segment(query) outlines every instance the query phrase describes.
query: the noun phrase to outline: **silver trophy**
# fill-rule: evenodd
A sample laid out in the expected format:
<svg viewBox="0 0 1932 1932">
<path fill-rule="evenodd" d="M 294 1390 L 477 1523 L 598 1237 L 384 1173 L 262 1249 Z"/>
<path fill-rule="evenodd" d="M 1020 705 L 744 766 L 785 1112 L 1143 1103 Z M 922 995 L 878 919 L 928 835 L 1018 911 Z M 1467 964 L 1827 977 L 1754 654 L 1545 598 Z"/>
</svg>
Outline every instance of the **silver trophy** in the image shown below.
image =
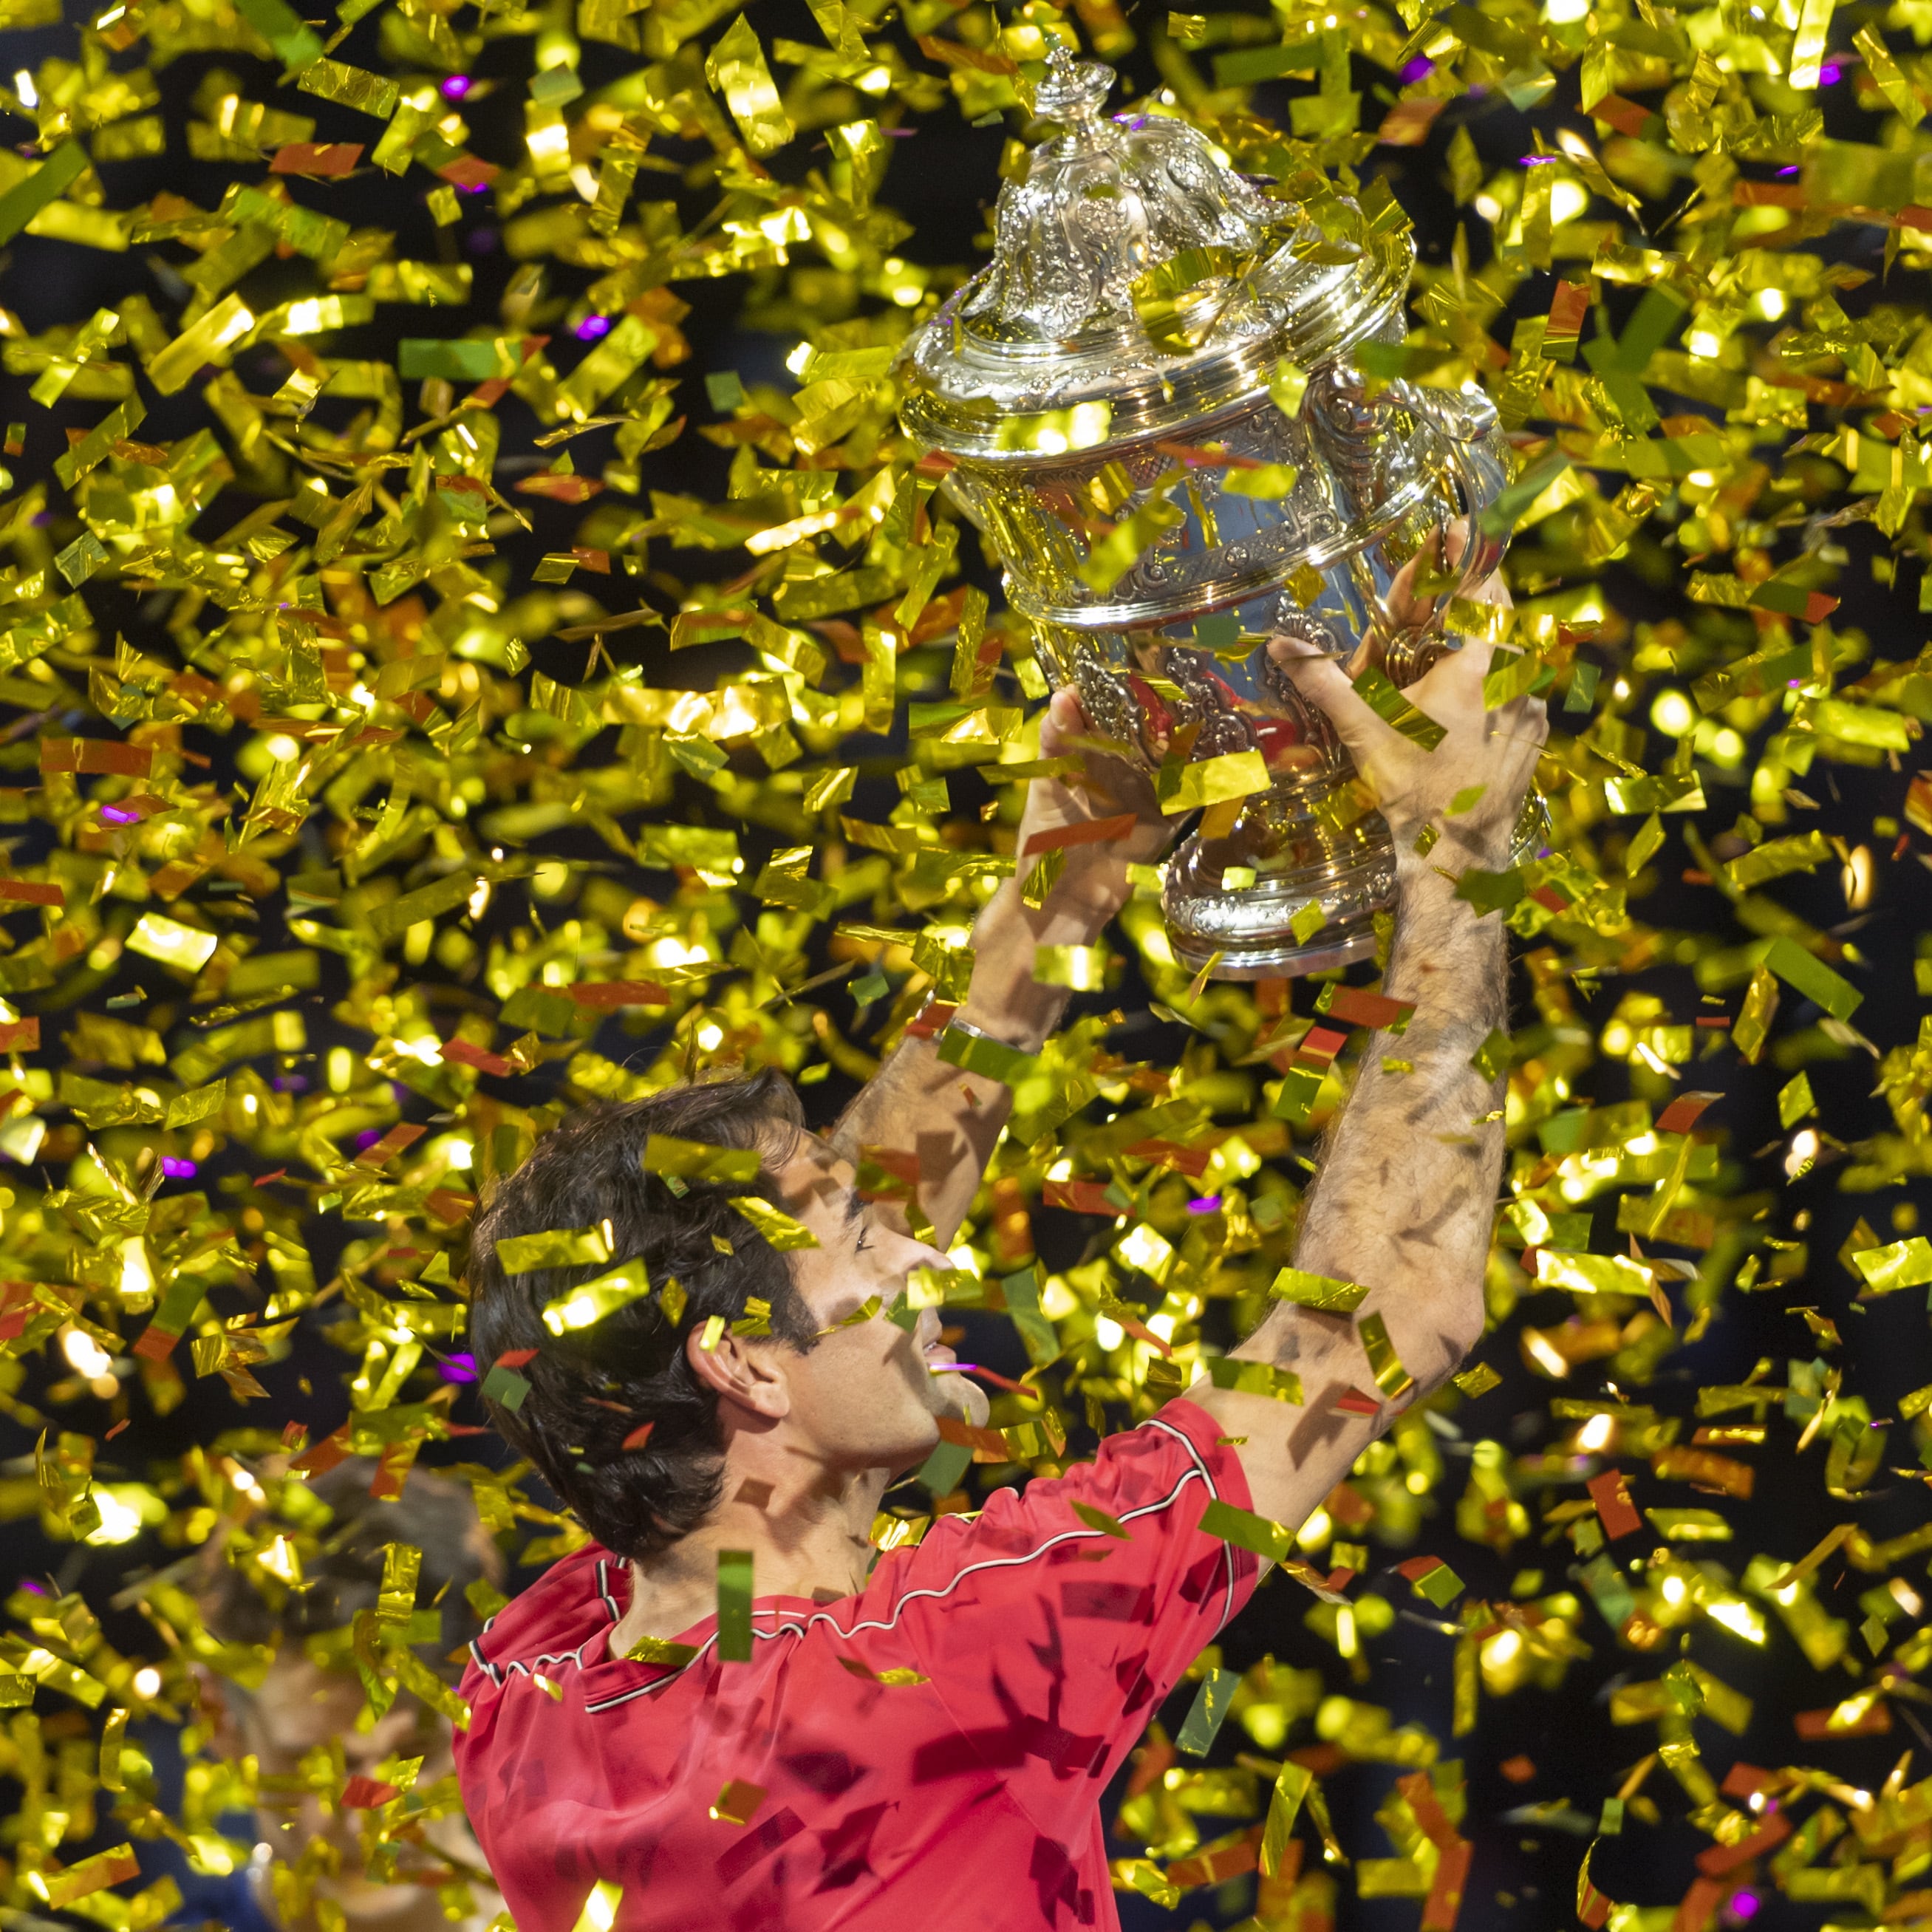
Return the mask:
<svg viewBox="0 0 1932 1932">
<path fill-rule="evenodd" d="M 1366 210 L 1312 175 L 1301 201 L 1269 196 L 1228 166 L 1202 132 L 1160 114 L 1102 115 L 1113 70 L 1056 50 L 1035 97 L 1038 114 L 1062 130 L 1034 150 L 1026 177 L 1000 192 L 994 259 L 908 340 L 898 365 L 903 425 L 919 443 L 952 460 L 945 484 L 1001 560 L 1010 604 L 1031 624 L 1052 679 L 1077 688 L 1095 730 L 1133 748 L 1155 769 L 1256 752 L 1266 764 L 1267 789 L 1212 807 L 1168 865 L 1162 904 L 1177 958 L 1232 980 L 1303 974 L 1358 958 L 1374 948 L 1373 915 L 1392 902 L 1396 868 L 1387 824 L 1361 801 L 1349 760 L 1328 722 L 1268 656 L 1264 640 L 1285 633 L 1340 658 L 1364 652 L 1396 686 L 1414 680 L 1448 646 L 1442 615 L 1495 568 L 1502 548 L 1478 523 L 1514 472 L 1494 410 L 1482 394 L 1368 380 L 1354 356 L 1365 343 L 1397 343 L 1414 252 L 1406 220 L 1388 198 Z"/>
</svg>

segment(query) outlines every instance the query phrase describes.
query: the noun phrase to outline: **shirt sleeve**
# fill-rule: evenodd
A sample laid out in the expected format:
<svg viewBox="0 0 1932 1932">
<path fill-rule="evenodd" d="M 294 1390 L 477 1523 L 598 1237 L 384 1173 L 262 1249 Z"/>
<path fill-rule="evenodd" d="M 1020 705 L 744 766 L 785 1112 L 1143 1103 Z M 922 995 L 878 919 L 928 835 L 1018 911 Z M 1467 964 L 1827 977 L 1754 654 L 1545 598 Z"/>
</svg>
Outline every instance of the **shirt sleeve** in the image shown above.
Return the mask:
<svg viewBox="0 0 1932 1932">
<path fill-rule="evenodd" d="M 1216 1498 L 1245 1509 L 1250 1495 L 1235 1451 L 1220 1442 L 1220 1424 L 1184 1399 L 1140 1426 L 1107 1438 L 1094 1463 L 995 1496 L 976 1519 L 941 1518 L 916 1549 L 886 1560 L 868 1592 L 867 1617 L 884 1618 L 954 1719 L 958 1736 L 938 1750 L 968 1750 L 1004 1772 L 1040 1824 L 1060 1796 L 1090 1807 L 1095 1783 L 1108 1777 L 1188 1665 L 1252 1594 L 1258 1567 L 1255 1556 L 1200 1530 L 1202 1512 Z M 1077 1503 L 1114 1520 L 1125 1536 L 1076 1512 Z"/>
</svg>

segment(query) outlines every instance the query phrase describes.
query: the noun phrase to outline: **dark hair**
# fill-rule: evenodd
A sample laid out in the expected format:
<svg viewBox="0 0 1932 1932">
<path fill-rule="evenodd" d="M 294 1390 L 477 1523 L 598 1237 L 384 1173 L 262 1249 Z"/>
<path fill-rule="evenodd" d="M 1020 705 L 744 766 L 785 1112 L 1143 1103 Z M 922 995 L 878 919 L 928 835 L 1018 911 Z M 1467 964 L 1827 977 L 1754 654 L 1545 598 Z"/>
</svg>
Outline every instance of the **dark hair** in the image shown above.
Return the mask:
<svg viewBox="0 0 1932 1932">
<path fill-rule="evenodd" d="M 790 1084 L 770 1069 L 749 1076 L 675 1088 L 642 1101 L 596 1104 L 569 1115 L 539 1140 L 527 1161 L 501 1183 L 475 1222 L 469 1267 L 472 1348 L 485 1371 L 506 1352 L 537 1352 L 516 1368 L 530 1388 L 514 1412 L 492 1402 L 494 1419 L 601 1544 L 626 1558 L 646 1559 L 695 1528 L 718 1504 L 723 1477 L 716 1394 L 692 1370 L 685 1338 L 714 1316 L 735 1323 L 754 1296 L 768 1303 L 770 1336 L 806 1353 L 816 1333 L 787 1260 L 731 1203 L 750 1196 L 782 1205 L 770 1172 L 803 1130 L 803 1112 Z M 540 1319 L 544 1304 L 619 1262 L 641 1259 L 652 1290 L 584 1328 L 553 1336 Z M 646 1141 L 652 1133 L 759 1154 L 760 1172 L 748 1182 L 671 1180 L 643 1168 Z M 496 1244 L 513 1236 L 588 1228 L 610 1222 L 614 1262 L 505 1274 Z M 669 1318 L 661 1297 L 672 1280 L 684 1292 L 677 1320 Z M 653 1426 L 646 1442 L 627 1450 L 624 1442 L 646 1422 Z"/>
<path fill-rule="evenodd" d="M 319 1522 L 310 1508 L 286 1508 L 280 1513 L 301 1538 L 304 1588 L 290 1590 L 259 1574 L 256 1566 L 220 1565 L 206 1584 L 204 1617 L 212 1633 L 227 1643 L 268 1644 L 281 1635 L 298 1639 L 345 1631 L 358 1612 L 376 1608 L 384 1568 L 385 1545 L 413 1545 L 422 1552 L 416 1601 L 424 1610 L 436 1601 L 442 1626 L 438 1641 L 417 1647 L 424 1660 L 446 1677 L 452 1673 L 447 1654 L 468 1642 L 481 1622 L 464 1593 L 478 1579 L 501 1582 L 506 1565 L 483 1529 L 467 1488 L 427 1470 L 412 1470 L 400 1497 L 380 1501 L 369 1493 L 379 1466 L 367 1458 L 351 1456 L 301 1486 L 306 1498 L 325 1507 L 327 1516 Z"/>
</svg>

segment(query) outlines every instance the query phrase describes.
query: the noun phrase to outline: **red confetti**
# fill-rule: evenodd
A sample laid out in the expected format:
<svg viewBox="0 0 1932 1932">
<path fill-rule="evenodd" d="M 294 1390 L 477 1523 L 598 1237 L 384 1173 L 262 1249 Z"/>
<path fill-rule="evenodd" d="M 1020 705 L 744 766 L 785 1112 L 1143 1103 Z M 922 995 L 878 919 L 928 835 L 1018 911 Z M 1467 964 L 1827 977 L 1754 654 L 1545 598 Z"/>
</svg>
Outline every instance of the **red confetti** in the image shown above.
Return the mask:
<svg viewBox="0 0 1932 1932">
<path fill-rule="evenodd" d="M 578 1004 L 602 1010 L 616 1010 L 626 1006 L 668 1004 L 670 995 L 660 986 L 654 982 L 637 981 L 580 982 L 566 988 L 570 998 Z"/>
<path fill-rule="evenodd" d="M 1715 1093 L 1694 1092 L 1682 1094 L 1673 1099 L 1656 1122 L 1657 1130 L 1662 1132 L 1688 1133 L 1706 1109 L 1723 1096 Z"/>
<path fill-rule="evenodd" d="M 412 1122 L 399 1122 L 357 1156 L 355 1166 L 379 1168 L 402 1153 L 428 1132 L 428 1127 Z"/>
<path fill-rule="evenodd" d="M 1130 813 L 1078 824 L 1047 829 L 1030 834 L 1019 856 L 1024 860 L 1042 851 L 1088 844 L 1114 842 L 1131 832 L 1138 822 L 1136 814 Z"/>
<path fill-rule="evenodd" d="M 1351 1025 L 1400 1030 L 1414 1010 L 1414 1003 L 1393 999 L 1366 990 L 1336 986 L 1323 1010 L 1328 1016 Z M 1310 1050 L 1308 1042 L 1304 1042 L 1304 1052 Z"/>
<path fill-rule="evenodd" d="M 286 144 L 278 149 L 270 162 L 269 172 L 278 175 L 293 175 L 320 179 L 340 179 L 352 172 L 364 152 L 363 144 L 352 142 L 320 144 L 298 142 Z"/>
<path fill-rule="evenodd" d="M 1593 1479 L 1586 1485 L 1607 1538 L 1614 1541 L 1642 1528 L 1642 1519 L 1630 1499 L 1625 1477 L 1621 1471 L 1609 1470 Z"/>
<path fill-rule="evenodd" d="M 1117 1219 L 1124 1210 L 1108 1197 L 1108 1184 L 1091 1180 L 1077 1180 L 1065 1181 L 1048 1180 L 1043 1186 L 1042 1205 Z"/>
<path fill-rule="evenodd" d="M 441 1044 L 440 1056 L 445 1061 L 460 1064 L 499 1077 L 514 1072 L 517 1070 L 509 1060 L 460 1038 L 454 1038 Z"/>
</svg>

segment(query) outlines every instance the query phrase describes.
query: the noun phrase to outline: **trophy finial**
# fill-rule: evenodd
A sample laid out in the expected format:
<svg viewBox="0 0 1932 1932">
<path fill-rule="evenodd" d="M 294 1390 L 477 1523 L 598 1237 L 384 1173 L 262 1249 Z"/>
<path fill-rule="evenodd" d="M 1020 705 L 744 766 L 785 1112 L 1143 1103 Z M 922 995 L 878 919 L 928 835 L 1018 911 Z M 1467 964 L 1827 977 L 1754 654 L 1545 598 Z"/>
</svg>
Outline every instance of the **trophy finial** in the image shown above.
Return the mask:
<svg viewBox="0 0 1932 1932">
<path fill-rule="evenodd" d="M 1055 40 L 1046 57 L 1047 73 L 1036 91 L 1035 106 L 1038 116 L 1070 124 L 1097 121 L 1116 79 L 1114 69 L 1096 61 L 1077 61 L 1064 43 Z"/>
</svg>

